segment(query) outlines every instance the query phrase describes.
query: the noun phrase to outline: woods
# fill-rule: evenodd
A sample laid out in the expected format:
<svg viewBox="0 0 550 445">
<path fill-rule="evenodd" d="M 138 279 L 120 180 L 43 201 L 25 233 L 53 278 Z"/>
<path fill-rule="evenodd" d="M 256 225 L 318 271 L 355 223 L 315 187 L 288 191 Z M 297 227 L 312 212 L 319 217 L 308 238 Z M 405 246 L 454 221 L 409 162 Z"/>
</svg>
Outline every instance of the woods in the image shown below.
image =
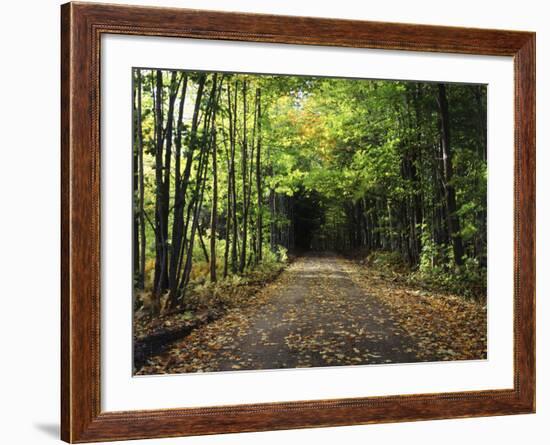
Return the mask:
<svg viewBox="0 0 550 445">
<path fill-rule="evenodd" d="M 255 272 L 259 274 L 281 268 L 289 255 L 307 251 L 337 251 L 383 261 L 389 267 L 404 267 L 411 278 L 428 285 L 447 287 L 463 295 L 479 298 L 485 294 L 486 254 L 486 195 L 487 157 L 486 86 L 479 85 L 174 71 L 154 69 L 133 69 L 133 180 L 134 202 L 133 231 L 133 270 L 136 309 L 146 309 L 151 316 L 189 310 L 191 295 L 198 286 L 223 282 Z"/>
</svg>

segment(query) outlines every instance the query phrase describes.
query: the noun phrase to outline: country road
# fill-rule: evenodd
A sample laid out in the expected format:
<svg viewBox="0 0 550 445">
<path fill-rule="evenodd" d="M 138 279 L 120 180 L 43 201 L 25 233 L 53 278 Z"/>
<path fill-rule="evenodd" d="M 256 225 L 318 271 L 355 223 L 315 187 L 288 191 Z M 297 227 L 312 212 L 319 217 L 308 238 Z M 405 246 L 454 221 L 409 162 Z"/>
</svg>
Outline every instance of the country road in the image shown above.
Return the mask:
<svg viewBox="0 0 550 445">
<path fill-rule="evenodd" d="M 359 267 L 350 261 L 334 255 L 308 255 L 299 258 L 273 282 L 257 293 L 253 304 L 230 310 L 221 318 L 196 330 L 187 337 L 173 344 L 162 354 L 153 358 L 151 364 L 139 373 L 166 373 L 222 371 L 394 363 L 403 363 L 460 358 L 484 358 L 455 353 L 452 338 L 443 346 L 431 338 L 432 331 L 441 324 L 440 317 L 434 317 L 433 311 L 424 318 L 416 320 L 416 324 L 430 328 L 430 341 L 420 336 L 413 337 L 407 332 L 414 332 L 414 325 L 402 310 L 384 302 L 380 297 L 380 288 L 376 297 L 370 294 L 368 284 L 362 285 L 355 276 Z M 411 295 L 411 302 L 404 300 L 403 305 L 423 300 Z M 390 284 L 382 282 L 383 286 L 388 286 L 387 292 L 395 291 Z M 401 322 L 405 316 L 409 325 Z M 435 350 L 425 350 L 430 344 Z"/>
</svg>

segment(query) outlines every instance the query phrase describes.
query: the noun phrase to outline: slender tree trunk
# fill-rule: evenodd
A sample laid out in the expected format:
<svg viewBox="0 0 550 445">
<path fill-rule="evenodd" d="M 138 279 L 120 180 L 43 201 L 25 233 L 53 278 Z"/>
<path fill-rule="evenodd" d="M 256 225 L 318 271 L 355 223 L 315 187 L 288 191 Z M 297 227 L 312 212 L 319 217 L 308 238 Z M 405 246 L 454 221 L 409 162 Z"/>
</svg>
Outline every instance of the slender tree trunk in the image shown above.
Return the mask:
<svg viewBox="0 0 550 445">
<path fill-rule="evenodd" d="M 174 223 L 173 243 L 171 261 L 170 302 L 170 307 L 174 308 L 177 304 L 179 284 L 180 283 L 187 238 L 187 231 L 191 210 L 190 203 L 185 211 L 186 201 L 186 196 L 190 179 L 192 165 L 197 143 L 197 134 L 200 109 L 207 75 L 203 74 L 199 77 L 190 132 L 189 145 L 187 152 L 183 175 L 179 178 L 179 172 L 176 190 L 174 216 Z M 180 113 L 178 119 L 181 122 L 183 118 L 184 102 L 188 79 L 185 75 L 184 88 L 180 102 Z M 178 138 L 175 142 L 180 145 L 177 152 L 181 152 L 182 140 L 181 138 L 182 126 L 178 125 Z M 184 212 L 187 214 L 184 219 Z"/>
<path fill-rule="evenodd" d="M 217 111 L 218 91 L 217 74 L 214 74 L 212 82 L 212 89 L 210 93 L 208 104 L 203 124 L 203 128 L 201 144 L 201 151 L 194 194 L 195 207 L 193 214 L 193 218 L 186 259 L 184 265 L 184 270 L 180 287 L 182 294 L 184 298 L 191 274 L 194 242 L 197 229 L 200 212 L 201 212 L 206 182 L 206 175 L 209 163 L 209 154 L 213 146 L 212 130 L 215 120 L 215 116 Z M 206 249 L 203 244 L 203 248 L 206 254 Z M 199 238 L 202 236 L 199 230 Z"/>
<path fill-rule="evenodd" d="M 227 174 L 227 180 L 226 215 L 225 238 L 224 258 L 223 277 L 226 278 L 228 274 L 228 268 L 230 245 L 230 237 L 232 221 L 232 209 L 231 186 L 232 181 L 231 172 L 231 158 L 230 149 L 224 135 L 224 143 L 226 156 Z M 228 85 L 228 95 L 230 94 L 229 83 Z"/>
<path fill-rule="evenodd" d="M 134 200 L 133 213 L 133 250 L 132 254 L 133 260 L 133 283 L 136 288 L 141 288 L 140 281 L 141 283 L 140 270 L 140 254 L 139 231 L 139 222 L 140 220 L 138 207 Z M 132 176 L 133 188 L 133 195 L 135 201 L 139 188 L 138 153 L 138 149 L 134 143 L 132 158 L 133 156 L 132 166 L 133 172 Z"/>
<path fill-rule="evenodd" d="M 197 231 L 198 232 L 200 245 L 203 252 L 203 255 L 206 263 L 210 263 L 210 260 L 207 248 L 204 240 L 203 227 L 202 228 L 198 222 L 198 226 Z M 206 179 L 202 180 L 205 181 L 205 180 Z"/>
<path fill-rule="evenodd" d="M 388 217 L 388 229 L 389 247 L 391 251 L 395 248 L 394 231 L 392 217 L 392 212 L 391 205 L 389 200 L 386 200 L 387 213 Z"/>
<path fill-rule="evenodd" d="M 155 218 L 156 249 L 153 297 L 153 303 L 152 307 L 154 316 L 158 314 L 160 310 L 160 299 L 162 292 L 162 278 L 164 274 L 166 256 L 165 252 L 166 248 L 166 240 L 163 236 L 164 232 L 162 225 L 164 212 L 163 205 L 164 201 L 162 197 L 163 186 L 162 183 L 163 178 L 162 174 L 163 164 L 163 114 L 162 110 L 163 96 L 162 92 L 163 86 L 162 71 L 157 69 L 155 79 L 156 79 L 155 92 L 155 136 L 156 140 L 155 153 Z"/>
<path fill-rule="evenodd" d="M 162 237 L 164 240 L 164 255 L 162 267 L 161 281 L 159 284 L 163 292 L 169 288 L 169 265 L 170 253 L 169 230 L 170 197 L 172 165 L 172 152 L 175 103 L 179 88 L 179 84 L 176 71 L 172 71 L 171 75 L 169 92 L 168 107 L 164 140 L 165 149 L 164 154 L 162 189 L 161 197 L 162 201 L 161 225 L 162 231 Z"/>
<path fill-rule="evenodd" d="M 443 163 L 445 178 L 445 190 L 448 213 L 448 224 L 453 247 L 454 258 L 457 265 L 463 264 L 462 258 L 464 253 L 463 248 L 462 238 L 460 234 L 460 224 L 458 220 L 455 190 L 452 182 L 453 176 L 452 155 L 448 104 L 445 85 L 440 83 L 438 86 L 438 101 L 440 113 L 441 129 L 441 143 L 443 155 Z"/>
<path fill-rule="evenodd" d="M 247 153 L 248 151 L 247 142 L 247 82 L 245 78 L 243 81 L 242 93 L 243 99 L 243 135 L 241 149 L 241 158 L 242 180 L 243 195 L 242 236 L 242 245 L 240 255 L 239 271 L 242 273 L 244 271 L 246 264 L 246 256 L 247 240 L 248 236 L 247 231 L 248 227 L 247 182 Z"/>
<path fill-rule="evenodd" d="M 229 174 L 230 178 L 231 194 L 231 206 L 230 211 L 232 215 L 232 221 L 231 260 L 231 268 L 234 274 L 237 270 L 237 250 L 238 230 L 237 207 L 236 178 L 235 162 L 236 146 L 237 98 L 238 100 L 238 82 L 235 82 L 235 86 L 233 96 L 231 90 L 229 81 L 228 84 L 228 101 L 230 152 L 230 170 Z"/>
<path fill-rule="evenodd" d="M 141 274 L 140 260 L 141 256 L 140 232 L 141 226 L 140 227 L 141 217 L 140 213 L 141 207 L 140 200 L 138 197 L 140 193 L 140 178 L 141 176 L 139 163 L 140 153 L 142 149 L 141 138 L 141 105 L 140 101 L 141 91 L 141 80 L 139 70 L 136 73 L 136 82 L 133 90 L 134 118 L 134 125 L 135 133 L 133 147 L 133 205 L 134 216 L 133 223 L 133 277 L 135 289 L 143 289 L 143 278 Z"/>
<path fill-rule="evenodd" d="M 212 179 L 213 183 L 212 188 L 212 201 L 211 222 L 210 251 L 210 278 L 211 282 L 216 282 L 217 278 L 216 273 L 216 243 L 217 221 L 218 191 L 217 161 L 217 151 L 216 128 L 214 123 L 213 130 L 212 163 Z"/>
<path fill-rule="evenodd" d="M 199 178 L 197 178 L 198 184 L 198 196 L 193 214 L 193 218 L 190 237 L 189 241 L 189 245 L 185 262 L 183 278 L 180 287 L 184 297 L 190 278 L 192 268 L 193 248 L 198 225 L 199 214 L 202 208 L 202 205 L 204 193 L 204 188 L 206 181 L 203 180 L 205 172 L 201 174 L 201 170 L 205 169 L 208 162 L 208 151 L 206 147 L 203 147 L 203 159 L 199 168 Z M 204 245 L 203 248 L 206 253 Z"/>
<path fill-rule="evenodd" d="M 423 196 L 422 175 L 418 170 L 417 165 L 421 170 L 422 162 L 422 144 L 421 140 L 422 130 L 421 107 L 420 103 L 422 96 L 422 84 L 417 83 L 413 92 L 413 108 L 414 106 L 416 140 L 411 153 L 411 175 L 413 183 L 414 193 L 413 197 L 414 201 L 414 217 L 413 222 L 414 226 L 415 260 L 415 264 L 419 264 L 420 254 L 422 251 L 422 227 L 424 222 L 423 201 Z"/>
<path fill-rule="evenodd" d="M 144 205 L 145 200 L 144 197 L 145 192 L 144 175 L 144 155 L 142 121 L 142 83 L 141 70 L 138 68 L 138 143 L 139 147 L 138 151 L 139 177 L 139 206 L 140 244 L 140 285 L 143 290 L 145 281 L 146 246 L 145 214 Z"/>
<path fill-rule="evenodd" d="M 170 305 L 172 308 L 177 299 L 178 269 L 178 264 L 180 256 L 182 242 L 182 238 L 184 203 L 185 198 L 182 194 L 181 162 L 182 144 L 183 120 L 184 106 L 186 97 L 188 78 L 187 74 L 183 73 L 183 83 L 178 110 L 178 117 L 176 126 L 175 147 L 176 151 L 175 156 L 174 193 L 174 213 L 172 227 L 172 254 L 170 258 L 169 273 L 170 299 Z"/>
<path fill-rule="evenodd" d="M 190 220 L 191 227 L 186 255 L 183 265 L 183 273 L 179 288 L 184 298 L 190 278 L 192 266 L 193 253 L 196 233 L 199 226 L 199 217 L 202 207 L 205 182 L 204 178 L 208 162 L 208 145 L 203 142 L 201 146 L 194 191 L 192 201 L 190 204 L 190 214 L 188 218 L 188 225 Z M 206 117 L 203 134 L 206 134 L 208 120 Z M 204 252 L 207 252 L 203 243 L 202 247 Z M 199 239 L 201 236 L 199 229 Z"/>
<path fill-rule="evenodd" d="M 478 85 L 474 91 L 477 106 L 480 143 L 480 152 L 482 160 L 486 163 L 487 161 L 487 129 L 486 98 L 486 86 Z M 487 210 L 484 204 L 477 213 L 477 222 L 479 229 L 478 236 L 476 236 L 475 248 L 476 252 L 475 254 L 481 265 L 486 266 L 487 260 L 486 252 L 487 236 Z"/>
<path fill-rule="evenodd" d="M 481 155 L 483 160 L 487 162 L 487 126 L 486 107 L 484 103 L 484 86 L 478 85 L 474 90 L 475 99 L 476 101 L 478 118 L 479 132 L 481 144 Z"/>
<path fill-rule="evenodd" d="M 247 155 L 249 161 L 248 178 L 247 187 L 246 212 L 248 216 L 248 222 L 250 242 L 246 243 L 251 247 L 251 251 L 248 256 L 248 260 L 246 263 L 245 268 L 251 264 L 252 256 L 256 257 L 256 238 L 254 232 L 256 228 L 254 221 L 254 216 L 250 209 L 252 195 L 255 159 L 255 148 L 257 117 L 257 110 L 255 102 L 254 117 L 251 140 L 248 140 L 247 145 L 250 149 Z"/>
<path fill-rule="evenodd" d="M 262 219 L 263 215 L 262 206 L 262 189 L 261 166 L 261 154 L 262 138 L 261 121 L 262 117 L 261 112 L 261 91 L 258 87 L 257 92 L 257 113 L 258 129 L 256 157 L 256 178 L 257 200 L 257 210 L 258 214 L 257 219 L 257 263 L 262 262 L 263 232 L 263 224 Z"/>
<path fill-rule="evenodd" d="M 276 213 L 275 204 L 275 192 L 271 185 L 269 191 L 268 203 L 269 207 L 269 236 L 270 248 L 271 252 L 275 252 L 276 241 L 275 240 L 276 231 L 275 222 Z M 271 149 L 268 144 L 267 150 L 268 172 L 269 179 L 273 177 L 273 162 L 271 154 Z"/>
<path fill-rule="evenodd" d="M 269 195 L 270 219 L 270 246 L 272 251 L 274 252 L 276 248 L 277 241 L 276 236 L 277 235 L 276 230 L 276 199 L 275 192 L 271 187 Z"/>
</svg>

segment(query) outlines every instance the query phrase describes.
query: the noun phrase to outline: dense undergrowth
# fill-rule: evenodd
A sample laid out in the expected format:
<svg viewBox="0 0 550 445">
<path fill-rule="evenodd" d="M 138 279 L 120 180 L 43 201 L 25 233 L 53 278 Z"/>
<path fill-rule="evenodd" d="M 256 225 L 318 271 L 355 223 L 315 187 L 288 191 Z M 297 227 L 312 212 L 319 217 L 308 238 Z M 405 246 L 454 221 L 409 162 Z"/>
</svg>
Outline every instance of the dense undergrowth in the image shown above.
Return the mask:
<svg viewBox="0 0 550 445">
<path fill-rule="evenodd" d="M 176 309 L 168 309 L 166 303 L 169 297 L 168 292 L 161 297 L 161 313 L 156 317 L 152 311 L 152 291 L 150 287 L 136 294 L 134 300 L 135 311 L 134 324 L 134 337 L 137 348 L 152 339 L 175 338 L 187 335 L 190 331 L 203 324 L 218 318 L 231 308 L 238 307 L 245 307 L 250 301 L 252 296 L 262 288 L 274 280 L 288 265 L 292 258 L 287 253 L 286 249 L 280 247 L 274 251 L 266 249 L 261 263 L 251 266 L 242 274 L 229 274 L 224 278 L 222 273 L 216 282 L 212 282 L 208 277 L 208 263 L 199 257 L 193 268 L 193 277 L 185 298 Z"/>
<path fill-rule="evenodd" d="M 411 268 L 398 252 L 385 251 L 359 252 L 354 255 L 362 263 L 374 269 L 382 275 L 430 290 L 441 291 L 480 301 L 486 300 L 487 278 L 486 269 L 481 267 L 476 259 L 465 257 L 463 265 L 459 266 L 454 263 L 451 249 L 437 249 L 433 246 L 425 245 L 421 257 L 420 265 Z"/>
<path fill-rule="evenodd" d="M 214 282 L 210 280 L 209 275 L 210 265 L 209 260 L 202 251 L 197 250 L 191 273 L 191 279 L 184 298 L 180 298 L 178 307 L 172 310 L 168 309 L 166 304 L 169 298 L 169 291 L 161 297 L 161 317 L 169 312 L 180 313 L 185 312 L 190 313 L 214 308 L 216 309 L 229 307 L 242 303 L 242 292 L 248 285 L 255 285 L 268 282 L 286 266 L 289 260 L 289 256 L 285 247 L 279 246 L 272 252 L 266 244 L 262 260 L 259 264 L 250 263 L 248 268 L 242 273 L 235 273 L 229 270 L 224 274 L 223 253 L 225 244 L 223 240 L 218 241 L 217 270 L 218 279 Z M 152 317 L 152 312 L 154 260 L 150 260 L 146 268 L 145 289 L 135 293 L 134 306 L 136 318 L 148 320 Z"/>
</svg>

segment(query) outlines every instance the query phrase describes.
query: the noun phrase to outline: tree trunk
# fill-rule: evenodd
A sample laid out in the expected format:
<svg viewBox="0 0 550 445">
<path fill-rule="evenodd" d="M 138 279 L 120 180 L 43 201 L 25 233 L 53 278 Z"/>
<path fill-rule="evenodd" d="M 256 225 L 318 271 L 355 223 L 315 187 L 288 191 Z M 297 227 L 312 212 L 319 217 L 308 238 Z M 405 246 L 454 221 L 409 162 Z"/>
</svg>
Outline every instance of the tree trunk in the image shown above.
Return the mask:
<svg viewBox="0 0 550 445">
<path fill-rule="evenodd" d="M 257 254 L 256 259 L 258 263 L 262 261 L 263 233 L 262 216 L 262 192 L 261 169 L 261 144 L 262 140 L 261 125 L 261 91 L 258 87 L 257 92 L 257 107 L 258 135 L 256 157 L 256 178 L 257 200 Z"/>
<path fill-rule="evenodd" d="M 452 182 L 453 176 L 452 156 L 450 130 L 448 103 L 445 85 L 440 83 L 438 86 L 438 101 L 440 114 L 441 134 L 441 143 L 443 159 L 443 164 L 445 180 L 444 182 L 446 199 L 447 204 L 448 226 L 452 243 L 455 262 L 458 266 L 462 264 L 463 250 L 462 238 L 460 234 L 460 225 L 458 217 L 456 213 L 457 209 L 455 190 Z"/>
<path fill-rule="evenodd" d="M 211 282 L 216 282 L 217 278 L 216 273 L 216 242 L 217 220 L 218 190 L 217 163 L 217 152 L 216 129 L 214 124 L 213 129 L 212 164 L 212 172 L 213 176 L 212 179 L 213 183 L 212 194 L 211 226 L 210 243 L 210 278 Z"/>
<path fill-rule="evenodd" d="M 200 245 L 202 249 L 204 258 L 206 263 L 210 263 L 210 260 L 208 252 L 206 245 L 204 241 L 203 231 L 203 227 L 201 227 L 198 222 L 197 230 L 198 232 Z M 207 181 L 204 178 L 203 181 Z"/>
<path fill-rule="evenodd" d="M 484 97 L 484 86 L 480 85 L 474 88 L 474 92 L 477 108 L 478 118 L 479 132 L 481 144 L 481 155 L 483 160 L 487 162 L 487 127 L 486 106 L 483 99 Z"/>
<path fill-rule="evenodd" d="M 146 247 L 145 215 L 144 204 L 145 185 L 144 182 L 143 140 L 142 121 L 142 85 L 141 70 L 138 68 L 138 141 L 139 147 L 138 151 L 139 177 L 139 211 L 140 217 L 139 221 L 140 229 L 140 274 L 141 280 L 140 284 L 142 289 L 144 288 L 145 280 Z"/>
<path fill-rule="evenodd" d="M 224 258 L 223 277 L 226 278 L 228 274 L 229 253 L 230 249 L 230 237 L 232 221 L 232 209 L 231 186 L 232 181 L 231 172 L 231 156 L 230 149 L 224 135 L 224 143 L 226 155 L 227 175 L 227 186 L 226 209 L 225 241 Z M 228 84 L 228 97 L 230 94 L 229 82 Z"/>
<path fill-rule="evenodd" d="M 184 105 L 187 91 L 188 77 L 185 72 L 183 75 L 183 83 L 178 110 L 178 117 L 176 126 L 175 147 L 176 148 L 175 159 L 174 190 L 174 213 L 172 227 L 172 253 L 170 259 L 169 272 L 170 300 L 170 306 L 174 305 L 177 298 L 177 279 L 178 265 L 181 248 L 183 223 L 184 201 L 182 194 L 181 161 L 183 122 Z"/>
<path fill-rule="evenodd" d="M 142 250 L 140 242 L 140 234 L 142 217 L 141 214 L 142 205 L 138 195 L 141 196 L 140 183 L 141 174 L 140 165 L 140 159 L 142 147 L 141 140 L 141 81 L 140 70 L 136 71 L 136 85 L 134 88 L 134 121 L 135 137 L 133 145 L 133 197 L 134 203 L 133 207 L 134 211 L 133 228 L 133 277 L 135 289 L 143 289 L 143 277 L 141 273 L 141 254 Z"/>
<path fill-rule="evenodd" d="M 243 82 L 242 92 L 243 100 L 243 135 L 241 149 L 241 162 L 242 176 L 243 198 L 242 232 L 242 245 L 240 255 L 240 259 L 239 270 L 242 274 L 246 265 L 246 256 L 247 240 L 248 236 L 247 231 L 248 227 L 247 182 L 247 150 L 248 152 L 247 143 L 247 84 L 246 79 Z"/>
<path fill-rule="evenodd" d="M 185 247 L 187 230 L 191 209 L 189 204 L 187 210 L 187 216 L 184 221 L 184 216 L 186 201 L 186 197 L 190 176 L 194 153 L 197 145 L 197 134 L 200 108 L 206 79 L 206 75 L 202 74 L 199 78 L 198 83 L 191 126 L 189 143 L 183 175 L 180 178 L 179 167 L 176 172 L 178 179 L 176 183 L 172 244 L 172 252 L 170 268 L 170 307 L 174 308 L 177 303 L 181 271 L 183 264 L 183 259 L 185 252 Z M 180 112 L 178 116 L 178 129 L 176 142 L 178 152 L 181 152 L 182 144 L 182 124 L 185 94 L 187 87 L 188 78 L 185 75 L 184 85 L 180 102 Z"/>
<path fill-rule="evenodd" d="M 157 69 L 155 79 L 155 137 L 156 141 L 155 150 L 155 230 L 156 237 L 155 241 L 155 265 L 154 278 L 153 301 L 152 309 L 155 316 L 160 312 L 160 299 L 163 289 L 163 279 L 165 268 L 166 254 L 166 240 L 163 236 L 164 231 L 162 226 L 164 210 L 162 206 L 164 202 L 162 197 L 163 187 L 162 183 L 163 179 L 162 173 L 163 165 L 163 112 L 162 108 L 163 94 L 162 95 L 163 86 L 162 71 Z"/>
<path fill-rule="evenodd" d="M 198 226 L 198 221 L 202 206 L 206 181 L 206 177 L 209 161 L 209 154 L 213 144 L 212 131 L 217 110 L 217 90 L 218 86 L 217 81 L 217 74 L 214 74 L 212 83 L 213 83 L 203 124 L 203 129 L 201 143 L 201 151 L 194 194 L 194 205 L 193 218 L 186 259 L 184 265 L 184 271 L 180 287 L 183 298 L 185 295 L 186 289 L 189 282 L 192 267 L 193 249 L 195 237 Z M 206 249 L 203 244 L 203 248 L 206 254 Z M 201 237 L 200 231 L 198 236 Z"/>
<path fill-rule="evenodd" d="M 236 130 L 238 87 L 238 82 L 235 83 L 233 99 L 229 82 L 228 83 L 228 103 L 229 125 L 230 149 L 230 164 L 231 206 L 232 219 L 233 223 L 232 227 L 231 260 L 231 265 L 233 274 L 237 271 L 237 248 L 238 230 L 237 207 L 236 178 L 235 162 L 236 144 Z"/>
</svg>

